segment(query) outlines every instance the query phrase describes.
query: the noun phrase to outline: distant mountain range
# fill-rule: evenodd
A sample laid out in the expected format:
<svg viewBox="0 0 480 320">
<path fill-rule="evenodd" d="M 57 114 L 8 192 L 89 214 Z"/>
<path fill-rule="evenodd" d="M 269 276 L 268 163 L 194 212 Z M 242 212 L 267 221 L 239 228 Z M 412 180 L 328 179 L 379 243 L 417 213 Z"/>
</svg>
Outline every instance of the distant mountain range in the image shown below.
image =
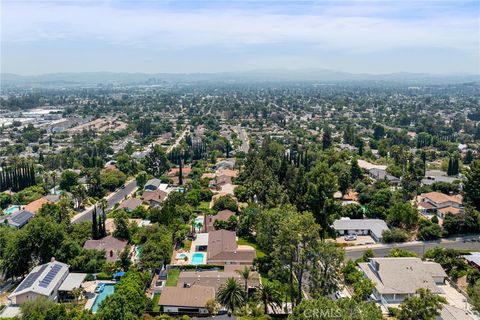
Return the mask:
<svg viewBox="0 0 480 320">
<path fill-rule="evenodd" d="M 158 84 L 165 83 L 196 82 L 206 81 L 211 82 L 284 82 L 288 81 L 301 82 L 301 81 L 330 83 L 368 81 L 379 82 L 390 82 L 408 84 L 438 84 L 480 82 L 480 74 L 445 74 L 441 75 L 421 73 L 396 73 L 376 75 L 364 73 L 358 74 L 322 69 L 315 70 L 257 70 L 242 72 L 204 73 L 157 73 L 153 74 L 141 73 L 88 72 L 80 73 L 51 73 L 33 76 L 25 76 L 8 73 L 0 73 L 0 85 L 4 87 L 15 86 L 44 86 L 114 84 L 120 85 Z"/>
</svg>

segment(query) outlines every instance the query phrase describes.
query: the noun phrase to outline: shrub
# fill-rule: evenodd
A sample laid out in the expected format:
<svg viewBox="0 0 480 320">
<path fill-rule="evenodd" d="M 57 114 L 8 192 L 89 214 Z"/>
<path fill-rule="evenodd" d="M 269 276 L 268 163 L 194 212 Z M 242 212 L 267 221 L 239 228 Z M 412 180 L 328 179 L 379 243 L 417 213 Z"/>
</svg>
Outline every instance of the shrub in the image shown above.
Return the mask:
<svg viewBox="0 0 480 320">
<path fill-rule="evenodd" d="M 101 272 L 96 275 L 97 280 L 110 280 L 112 279 L 112 275 L 105 272 Z"/>
<path fill-rule="evenodd" d="M 401 242 L 406 242 L 408 239 L 408 234 L 405 230 L 397 228 L 394 228 L 389 230 L 385 230 L 383 233 L 383 238 L 384 242 L 388 243 Z"/>
</svg>

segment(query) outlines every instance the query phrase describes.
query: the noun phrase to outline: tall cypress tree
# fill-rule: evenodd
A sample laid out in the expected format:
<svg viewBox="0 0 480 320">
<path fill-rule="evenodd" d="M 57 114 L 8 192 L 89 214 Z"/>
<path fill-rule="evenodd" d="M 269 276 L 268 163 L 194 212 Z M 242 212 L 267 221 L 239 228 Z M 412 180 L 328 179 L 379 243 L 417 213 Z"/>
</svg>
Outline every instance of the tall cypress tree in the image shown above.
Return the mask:
<svg viewBox="0 0 480 320">
<path fill-rule="evenodd" d="M 182 159 L 180 159 L 179 168 L 179 185 L 183 185 L 183 178 L 182 163 Z"/>
<path fill-rule="evenodd" d="M 98 239 L 98 231 L 97 218 L 97 214 L 96 205 L 92 213 L 92 238 L 94 239 Z"/>
<path fill-rule="evenodd" d="M 105 210 L 102 210 L 102 238 L 106 236 L 106 214 Z"/>
<path fill-rule="evenodd" d="M 451 156 L 450 155 L 449 159 L 447 171 L 447 175 L 450 176 L 454 175 L 453 174 L 453 161 Z"/>
</svg>

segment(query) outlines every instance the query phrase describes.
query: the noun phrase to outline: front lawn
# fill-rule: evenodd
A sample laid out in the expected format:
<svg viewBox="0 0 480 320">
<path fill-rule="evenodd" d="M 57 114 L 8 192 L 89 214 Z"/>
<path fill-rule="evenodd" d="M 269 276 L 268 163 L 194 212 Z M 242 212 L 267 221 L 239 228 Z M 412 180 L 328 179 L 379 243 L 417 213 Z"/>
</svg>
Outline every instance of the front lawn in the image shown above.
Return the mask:
<svg viewBox="0 0 480 320">
<path fill-rule="evenodd" d="M 152 300 L 152 311 L 156 312 L 160 312 L 160 306 L 158 304 L 160 297 L 160 293 L 155 293 Z"/>
<path fill-rule="evenodd" d="M 256 249 L 256 254 L 257 258 L 263 258 L 266 254 L 258 245 L 258 244 L 249 241 L 243 238 L 239 238 L 237 244 L 240 245 L 247 245 L 252 247 Z"/>
<path fill-rule="evenodd" d="M 179 269 L 170 269 L 169 271 L 168 269 L 167 277 L 166 286 L 177 286 L 177 283 L 180 271 Z"/>
</svg>

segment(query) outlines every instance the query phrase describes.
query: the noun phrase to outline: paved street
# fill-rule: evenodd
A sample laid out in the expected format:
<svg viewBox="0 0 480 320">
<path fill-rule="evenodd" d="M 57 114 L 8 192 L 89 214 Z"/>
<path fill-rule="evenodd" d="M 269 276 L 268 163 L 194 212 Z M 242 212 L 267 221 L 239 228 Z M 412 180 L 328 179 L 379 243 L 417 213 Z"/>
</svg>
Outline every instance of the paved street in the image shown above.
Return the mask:
<svg viewBox="0 0 480 320">
<path fill-rule="evenodd" d="M 134 179 L 129 181 L 125 184 L 125 188 L 119 189 L 111 194 L 107 198 L 107 210 L 111 210 L 116 204 L 121 202 L 124 198 L 132 193 L 136 190 L 137 186 L 136 180 Z M 71 221 L 73 223 L 78 223 L 86 221 L 90 221 L 92 218 L 92 213 L 94 206 L 92 206 L 74 216 Z M 101 212 L 101 208 L 97 208 L 97 212 Z"/>
<path fill-rule="evenodd" d="M 242 144 L 240 147 L 240 151 L 242 151 L 246 153 L 248 153 L 249 149 L 249 142 L 248 137 L 246 131 L 243 127 L 239 126 L 235 126 L 233 129 L 238 135 L 242 142 Z"/>
<path fill-rule="evenodd" d="M 182 140 L 190 129 L 190 127 L 191 126 L 187 125 L 183 132 L 182 132 L 176 140 L 175 143 L 168 147 L 166 151 L 167 154 L 171 152 Z"/>
<path fill-rule="evenodd" d="M 107 198 L 107 211 L 112 209 L 115 205 L 115 204 L 119 203 L 124 199 L 131 194 L 136 190 L 137 186 L 135 179 L 129 181 L 125 184 L 125 188 L 118 190 L 110 194 Z M 72 223 L 80 223 L 86 221 L 90 221 L 92 218 L 93 206 L 87 208 L 82 212 L 75 215 L 71 220 Z M 166 153 L 168 153 L 179 144 L 189 130 L 190 127 L 187 125 L 183 132 L 179 136 L 176 140 L 174 144 L 168 147 Z M 101 209 L 97 207 L 97 212 L 101 213 Z"/>
<path fill-rule="evenodd" d="M 467 241 L 473 238 L 478 239 L 479 235 L 476 236 L 469 236 L 451 239 L 444 239 L 441 241 L 434 241 L 422 242 L 418 241 L 406 243 L 394 244 L 385 244 L 369 245 L 353 247 L 346 247 L 346 257 L 352 259 L 356 259 L 362 256 L 365 250 L 372 249 L 375 255 L 379 257 L 388 255 L 389 251 L 394 248 L 400 248 L 406 250 L 415 252 L 419 258 L 428 250 L 437 247 L 465 250 L 480 250 L 480 242 Z"/>
</svg>

